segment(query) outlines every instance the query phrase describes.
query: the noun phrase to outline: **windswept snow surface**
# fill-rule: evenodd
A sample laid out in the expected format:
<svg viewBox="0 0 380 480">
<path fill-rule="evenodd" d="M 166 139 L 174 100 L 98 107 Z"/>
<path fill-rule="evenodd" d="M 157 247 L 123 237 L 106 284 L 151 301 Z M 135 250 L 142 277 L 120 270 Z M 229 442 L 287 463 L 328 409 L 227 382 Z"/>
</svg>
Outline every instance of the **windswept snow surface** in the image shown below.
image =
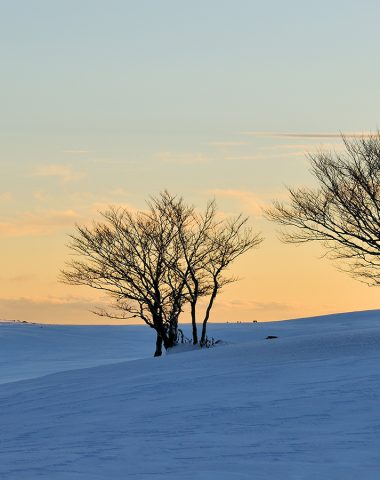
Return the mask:
<svg viewBox="0 0 380 480">
<path fill-rule="evenodd" d="M 326 480 L 380 479 L 380 310 L 272 323 L 210 325 L 210 335 L 227 342 L 211 349 L 155 358 L 130 359 L 151 355 L 154 339 L 152 332 L 143 327 L 61 327 L 29 325 L 0 325 L 1 357 L 0 414 L 0 480 L 117 480 L 121 479 L 284 480 L 289 479 Z M 266 340 L 267 335 L 276 335 L 278 339 Z M 24 366 L 26 379 L 21 380 Z"/>
<path fill-rule="evenodd" d="M 150 355 L 154 347 L 155 336 L 153 330 L 139 326 L 71 326 L 11 323 L 0 323 L 0 384 L 12 381 L 27 379 L 61 371 L 101 365 L 123 361 L 144 358 Z"/>
</svg>

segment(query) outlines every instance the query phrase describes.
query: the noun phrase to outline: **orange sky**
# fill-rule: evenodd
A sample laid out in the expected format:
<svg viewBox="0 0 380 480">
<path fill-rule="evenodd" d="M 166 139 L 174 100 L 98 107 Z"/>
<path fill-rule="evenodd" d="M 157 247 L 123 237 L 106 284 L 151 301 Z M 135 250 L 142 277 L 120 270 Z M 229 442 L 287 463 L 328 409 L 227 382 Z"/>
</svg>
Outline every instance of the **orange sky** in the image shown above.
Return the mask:
<svg viewBox="0 0 380 480">
<path fill-rule="evenodd" d="M 86 323 L 100 321 L 88 311 L 105 298 L 87 288 L 60 285 L 56 279 L 68 256 L 67 235 L 73 232 L 75 222 L 87 222 L 110 203 L 142 209 L 147 198 L 166 189 L 201 208 L 214 196 L 223 214 L 249 214 L 252 226 L 266 238 L 259 249 L 248 253 L 231 269 L 242 281 L 228 287 L 218 299 L 212 317 L 212 321 L 264 321 L 336 312 L 379 308 L 378 290 L 360 283 L 337 271 L 316 245 L 294 246 L 281 244 L 276 237 L 274 226 L 262 218 L 262 209 L 274 198 L 286 198 L 286 186 L 312 185 L 305 154 L 323 148 L 341 149 L 340 132 L 373 132 L 379 125 L 380 99 L 380 68 L 378 58 L 380 4 L 373 2 L 345 2 L 341 9 L 338 2 L 253 2 L 246 0 L 235 2 L 150 2 L 148 10 L 144 2 L 117 2 L 117 9 L 104 2 L 72 2 L 42 2 L 39 9 L 31 2 L 24 2 L 22 11 L 17 2 L 6 2 L 0 20 L 0 44 L 3 48 L 2 99 L 0 113 L 0 243 L 2 255 L 0 278 L 0 318 L 43 322 Z"/>
</svg>

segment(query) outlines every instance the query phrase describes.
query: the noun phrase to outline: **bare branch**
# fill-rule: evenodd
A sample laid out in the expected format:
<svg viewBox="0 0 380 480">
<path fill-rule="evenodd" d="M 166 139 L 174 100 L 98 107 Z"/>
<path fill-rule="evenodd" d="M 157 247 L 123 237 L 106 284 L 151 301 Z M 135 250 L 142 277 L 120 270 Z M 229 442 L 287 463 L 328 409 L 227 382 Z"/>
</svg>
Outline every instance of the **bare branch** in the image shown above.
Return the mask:
<svg viewBox="0 0 380 480">
<path fill-rule="evenodd" d="M 341 153 L 331 152 L 321 152 L 309 155 L 312 173 L 318 182 L 318 187 L 314 189 L 307 188 L 289 189 L 289 204 L 273 201 L 273 206 L 266 211 L 267 218 L 289 229 L 281 232 L 281 240 L 291 243 L 302 243 L 312 241 L 317 241 L 322 243 L 330 257 L 336 260 L 343 260 L 344 264 L 339 263 L 339 268 L 350 272 L 353 276 L 373 285 L 380 284 L 380 132 L 368 137 L 350 139 L 343 137 L 345 152 Z"/>
</svg>

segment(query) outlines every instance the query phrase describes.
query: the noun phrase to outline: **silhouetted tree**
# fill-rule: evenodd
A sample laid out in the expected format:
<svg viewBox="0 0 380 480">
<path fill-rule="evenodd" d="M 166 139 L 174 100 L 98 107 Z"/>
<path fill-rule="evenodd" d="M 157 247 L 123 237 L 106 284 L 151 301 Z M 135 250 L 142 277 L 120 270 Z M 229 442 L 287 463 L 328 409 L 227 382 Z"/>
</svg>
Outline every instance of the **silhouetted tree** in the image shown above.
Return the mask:
<svg viewBox="0 0 380 480">
<path fill-rule="evenodd" d="M 203 266 L 204 275 L 210 292 L 204 318 L 202 324 L 202 330 L 200 343 L 202 347 L 206 342 L 207 324 L 216 296 L 222 287 L 237 280 L 237 277 L 225 276 L 225 271 L 234 260 L 252 248 L 257 246 L 262 242 L 262 238 L 258 234 L 253 235 L 251 229 L 247 227 L 248 218 L 241 215 L 234 219 L 228 219 L 222 222 L 211 225 L 208 241 L 209 248 Z"/>
<path fill-rule="evenodd" d="M 193 206 L 188 206 L 184 205 L 183 200 L 178 201 L 165 191 L 158 199 L 153 199 L 154 208 L 158 211 L 162 217 L 166 217 L 175 230 L 176 234 L 175 240 L 182 253 L 180 261 L 172 264 L 172 267 L 183 281 L 185 288 L 186 296 L 186 300 L 190 305 L 193 344 L 198 344 L 198 336 L 196 318 L 196 308 L 199 298 L 210 293 L 211 287 L 204 267 L 207 262 L 210 252 L 210 236 L 212 227 L 217 223 L 216 218 L 216 206 L 214 201 L 209 202 L 204 213 L 200 213 L 195 210 Z"/>
<path fill-rule="evenodd" d="M 196 307 L 199 297 L 210 296 L 202 328 L 201 345 L 205 344 L 207 322 L 216 296 L 221 287 L 235 279 L 222 276 L 224 271 L 234 259 L 262 241 L 246 227 L 247 219 L 240 216 L 234 220 L 217 220 L 215 202 L 210 202 L 202 215 L 191 206 L 186 205 L 182 199 L 164 192 L 148 201 L 148 211 L 134 213 L 126 209 L 112 207 L 102 213 L 103 221 L 93 223 L 89 227 L 77 225 L 77 233 L 71 236 L 69 247 L 80 258 L 71 260 L 62 274 L 62 281 L 72 285 L 85 285 L 107 292 L 114 300 L 112 308 L 95 310 L 98 315 L 116 318 L 129 318 L 138 317 L 157 332 L 155 357 L 162 354 L 162 343 L 166 349 L 176 345 L 178 338 L 178 319 L 185 303 L 190 303 L 193 332 L 193 343 L 197 343 Z"/>
<path fill-rule="evenodd" d="M 129 318 L 138 317 L 157 331 L 157 343 L 156 356 L 160 355 L 162 342 L 166 348 L 173 346 L 176 340 L 176 327 L 178 318 L 184 299 L 179 282 L 179 278 L 169 266 L 173 262 L 178 261 L 179 252 L 173 242 L 173 232 L 170 224 L 164 219 L 158 219 L 154 212 L 144 213 L 133 213 L 125 209 L 111 208 L 102 214 L 104 222 L 93 222 L 91 227 L 77 225 L 77 233 L 71 236 L 70 249 L 79 255 L 80 259 L 69 262 L 68 269 L 62 272 L 63 282 L 74 285 L 85 285 L 107 292 L 114 300 L 113 309 L 95 311 L 98 315 L 116 318 Z"/>
<path fill-rule="evenodd" d="M 282 232 L 281 240 L 291 243 L 301 243 L 313 241 L 321 242 L 331 258 L 345 261 L 338 267 L 347 270 L 354 276 L 370 284 L 380 285 L 380 133 L 353 139 L 343 137 L 344 153 L 333 152 L 310 154 L 311 170 L 319 185 L 315 188 L 289 188 L 289 204 L 275 201 L 272 208 L 266 210 L 266 216 L 280 225 L 293 228 Z"/>
<path fill-rule="evenodd" d="M 206 308 L 202 324 L 200 345 L 205 346 L 207 337 L 207 325 L 215 299 L 222 287 L 237 280 L 235 277 L 226 276 L 225 271 L 236 258 L 262 242 L 262 238 L 257 234 L 253 234 L 252 229 L 247 226 L 248 218 L 241 215 L 234 219 L 218 219 L 215 201 L 209 202 L 204 212 L 198 212 L 192 207 L 186 207 L 182 202 L 177 202 L 170 194 L 164 193 L 154 205 L 161 215 L 168 218 L 176 232 L 176 239 L 182 252 L 182 259 L 177 263 L 172 265 L 185 284 L 186 300 L 190 305 L 192 328 L 193 344 L 198 344 L 197 315 L 197 305 L 200 298 L 205 296 L 206 302 Z"/>
</svg>

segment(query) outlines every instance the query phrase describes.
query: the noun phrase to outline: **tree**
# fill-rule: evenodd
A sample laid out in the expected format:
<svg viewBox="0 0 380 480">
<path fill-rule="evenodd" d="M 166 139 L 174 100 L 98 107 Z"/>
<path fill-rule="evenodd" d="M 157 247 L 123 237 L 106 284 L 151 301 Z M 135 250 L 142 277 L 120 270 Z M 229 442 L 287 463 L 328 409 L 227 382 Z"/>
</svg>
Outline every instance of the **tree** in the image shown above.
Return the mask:
<svg viewBox="0 0 380 480">
<path fill-rule="evenodd" d="M 192 328 L 193 344 L 198 344 L 197 315 L 197 304 L 201 297 L 206 297 L 206 306 L 202 326 L 200 345 L 204 346 L 207 341 L 207 325 L 215 299 L 222 287 L 237 280 L 237 278 L 225 275 L 225 271 L 235 259 L 244 253 L 260 244 L 262 240 L 259 234 L 253 234 L 252 229 L 247 226 L 248 218 L 241 215 L 237 217 L 218 220 L 215 201 L 209 202 L 203 213 L 195 211 L 194 207 L 185 206 L 182 199 L 178 201 L 165 191 L 158 199 L 153 199 L 151 206 L 158 211 L 161 217 L 165 217 L 176 233 L 175 239 L 182 253 L 180 261 L 172 265 L 178 276 L 182 278 L 186 293 L 186 302 L 190 304 Z"/>
<path fill-rule="evenodd" d="M 246 227 L 248 218 L 240 215 L 234 219 L 227 219 L 226 221 L 212 225 L 211 234 L 209 237 L 209 247 L 203 267 L 205 273 L 204 277 L 206 280 L 210 294 L 204 318 L 202 324 L 202 330 L 200 343 L 202 347 L 206 341 L 206 334 L 207 324 L 216 296 L 222 287 L 237 280 L 238 278 L 224 275 L 225 271 L 234 260 L 252 248 L 259 245 L 263 239 L 258 235 L 253 235 L 250 229 Z"/>
<path fill-rule="evenodd" d="M 156 331 L 156 356 L 162 355 L 162 345 L 167 349 L 175 345 L 178 340 L 178 327 L 179 317 L 186 303 L 190 303 L 193 329 L 193 343 L 197 343 L 196 307 L 199 297 L 210 296 L 202 328 L 201 345 L 206 342 L 206 327 L 215 298 L 221 287 L 235 279 L 222 276 L 225 270 L 235 258 L 261 242 L 259 235 L 253 235 L 250 229 L 246 227 L 247 218 L 240 216 L 234 220 L 216 220 L 216 203 L 210 202 L 202 215 L 191 206 L 186 205 L 183 199 L 164 192 L 149 201 L 147 211 L 134 213 L 126 209 L 113 207 L 102 213 L 102 221 L 94 222 L 90 227 L 76 225 L 76 234 L 71 235 L 70 250 L 79 257 L 70 261 L 62 272 L 62 282 L 73 285 L 85 285 L 107 292 L 113 300 L 111 308 L 96 310 L 97 315 L 125 319 L 138 317 Z"/>
<path fill-rule="evenodd" d="M 162 342 L 166 349 L 174 345 L 176 332 L 174 326 L 178 317 L 183 299 L 180 287 L 169 266 L 170 262 L 175 262 L 178 254 L 172 241 L 173 237 L 170 227 L 164 220 L 158 221 L 154 216 L 141 213 L 134 214 L 127 210 L 113 207 L 102 213 L 104 222 L 93 222 L 91 227 L 77 225 L 77 234 L 71 236 L 70 249 L 82 258 L 68 263 L 68 269 L 62 272 L 62 281 L 72 285 L 85 285 L 107 292 L 114 300 L 113 309 L 95 311 L 98 315 L 125 319 L 139 317 L 148 325 L 157 331 L 156 355 L 160 355 Z"/>
<path fill-rule="evenodd" d="M 216 221 L 216 206 L 215 201 L 209 202 L 204 213 L 200 213 L 195 211 L 194 207 L 185 206 L 182 201 L 176 202 L 174 197 L 165 192 L 157 199 L 153 199 L 153 208 L 157 210 L 162 217 L 166 217 L 168 221 L 176 232 L 176 240 L 178 247 L 181 251 L 181 261 L 172 264 L 172 268 L 176 271 L 177 275 L 182 279 L 186 294 L 186 301 L 190 304 L 193 344 L 198 344 L 198 335 L 196 317 L 196 309 L 199 298 L 208 295 L 211 291 L 211 286 L 206 271 L 205 267 L 209 261 L 211 232 L 219 222 Z"/>
<path fill-rule="evenodd" d="M 373 285 L 380 285 L 380 132 L 369 136 L 351 139 L 343 136 L 344 152 L 321 152 L 308 155 L 311 163 L 311 171 L 318 184 L 316 188 L 288 188 L 290 199 L 288 204 L 277 201 L 265 212 L 268 218 L 285 227 L 294 227 L 282 233 L 282 240 L 291 243 L 301 243 L 313 241 L 321 242 L 326 250 L 327 255 L 334 259 L 343 260 L 340 268 L 351 273 L 355 277 Z"/>
</svg>

